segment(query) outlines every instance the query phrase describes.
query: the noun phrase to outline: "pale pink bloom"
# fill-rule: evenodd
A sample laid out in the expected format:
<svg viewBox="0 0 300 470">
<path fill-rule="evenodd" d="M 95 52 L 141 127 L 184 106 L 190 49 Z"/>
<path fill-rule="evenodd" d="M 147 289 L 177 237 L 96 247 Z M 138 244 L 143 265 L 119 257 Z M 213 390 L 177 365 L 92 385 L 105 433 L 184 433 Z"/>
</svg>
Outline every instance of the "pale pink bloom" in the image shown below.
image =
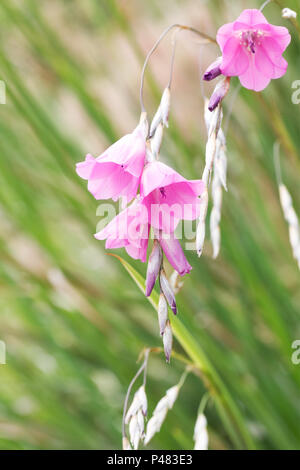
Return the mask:
<svg viewBox="0 0 300 470">
<path fill-rule="evenodd" d="M 204 183 L 200 180 L 189 181 L 168 166 L 158 161 L 147 163 L 144 170 L 141 182 L 141 190 L 142 204 L 144 204 L 148 212 L 149 223 L 155 228 L 161 230 L 165 233 L 170 233 L 174 231 L 180 220 L 194 220 L 199 216 L 200 208 L 200 204 L 199 197 L 204 189 Z"/>
<path fill-rule="evenodd" d="M 126 197 L 129 203 L 137 194 L 139 184 L 144 165 L 146 153 L 146 144 L 141 127 L 139 125 L 134 132 L 123 137 L 111 146 L 101 155 L 95 159 L 95 158 L 88 154 L 85 161 L 77 164 L 76 169 L 78 175 L 84 179 L 88 180 L 88 189 L 97 200 L 102 199 L 112 199 L 116 201 L 121 197 Z"/>
<path fill-rule="evenodd" d="M 185 256 L 179 241 L 173 233 L 167 236 L 162 236 L 159 238 L 159 242 L 168 260 L 172 266 L 178 273 L 179 275 L 184 276 L 185 274 L 189 274 L 192 269 Z"/>
<path fill-rule="evenodd" d="M 256 9 L 246 9 L 242 13 L 235 22 L 223 25 L 218 31 L 217 36 L 217 41 L 222 51 L 223 59 L 220 68 L 222 73 L 226 76 L 238 76 L 242 85 L 246 88 L 260 91 L 267 87 L 271 79 L 276 79 L 282 77 L 286 72 L 288 64 L 286 60 L 282 57 L 282 54 L 290 43 L 291 38 L 287 28 L 269 24 L 262 12 Z"/>
<path fill-rule="evenodd" d="M 135 200 L 131 205 L 120 213 L 101 231 L 95 234 L 95 239 L 102 240 L 106 239 L 106 249 L 115 249 L 124 247 L 130 256 L 135 259 L 139 259 L 143 262 L 145 262 L 147 257 L 147 252 L 149 232 L 148 216 L 144 206 L 139 201 Z"/>
</svg>

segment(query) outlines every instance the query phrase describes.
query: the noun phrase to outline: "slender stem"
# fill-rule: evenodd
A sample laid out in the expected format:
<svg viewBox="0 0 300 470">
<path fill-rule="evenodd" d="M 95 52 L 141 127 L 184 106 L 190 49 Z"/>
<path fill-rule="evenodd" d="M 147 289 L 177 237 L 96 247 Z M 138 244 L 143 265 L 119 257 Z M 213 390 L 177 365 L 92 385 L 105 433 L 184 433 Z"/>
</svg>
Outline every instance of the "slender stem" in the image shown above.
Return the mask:
<svg viewBox="0 0 300 470">
<path fill-rule="evenodd" d="M 179 382 L 178 385 L 179 388 L 183 388 L 181 387 L 183 386 L 188 374 L 190 373 L 191 369 L 188 365 L 185 370 L 181 377 Z"/>
<path fill-rule="evenodd" d="M 144 387 L 146 387 L 147 373 L 148 360 L 150 352 L 150 349 L 147 349 L 145 353 L 144 370 L 143 383 Z"/>
<path fill-rule="evenodd" d="M 150 350 L 151 349 L 147 349 L 145 352 L 145 358 L 143 363 L 139 369 L 130 383 L 127 391 L 124 403 L 123 411 L 122 430 L 122 436 L 126 438 L 125 421 L 127 411 L 128 403 L 128 402 L 132 388 L 134 384 L 143 371 L 147 370 L 147 366 Z M 145 386 L 145 373 L 144 375 L 144 380 L 143 382 Z"/>
<path fill-rule="evenodd" d="M 177 30 L 174 35 L 173 42 L 173 47 L 171 60 L 171 64 L 170 71 L 169 80 L 167 88 L 171 88 L 173 78 L 174 66 L 176 50 L 177 42 L 177 34 L 178 34 L 180 30 Z"/>
<path fill-rule="evenodd" d="M 260 8 L 260 11 L 264 11 L 262 10 L 272 1 L 274 0 L 266 0 L 262 5 Z"/>
<path fill-rule="evenodd" d="M 140 97 L 141 111 L 145 113 L 145 108 L 143 98 L 144 83 L 145 75 L 146 68 L 150 59 L 152 55 L 156 50 L 161 42 L 165 37 L 172 29 L 185 30 L 192 32 L 208 42 L 209 43 L 217 43 L 214 39 L 204 33 L 201 32 L 194 28 L 185 25 L 177 24 L 172 24 L 166 29 L 162 33 L 148 53 L 145 60 L 142 70 L 141 78 L 140 93 Z"/>
<path fill-rule="evenodd" d="M 211 397 L 212 396 L 208 393 L 210 392 L 206 392 L 203 396 L 201 400 L 198 408 L 198 412 L 197 414 L 199 415 L 204 413 L 206 406 L 208 402 Z"/>
</svg>

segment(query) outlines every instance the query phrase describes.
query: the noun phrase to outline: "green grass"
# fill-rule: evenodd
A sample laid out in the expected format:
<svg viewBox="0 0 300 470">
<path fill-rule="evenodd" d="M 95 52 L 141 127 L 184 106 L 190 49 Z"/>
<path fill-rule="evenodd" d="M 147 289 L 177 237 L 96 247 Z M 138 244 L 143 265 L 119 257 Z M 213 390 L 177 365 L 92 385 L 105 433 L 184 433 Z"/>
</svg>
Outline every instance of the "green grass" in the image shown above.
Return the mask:
<svg viewBox="0 0 300 470">
<path fill-rule="evenodd" d="M 139 116 L 138 85 L 140 71 L 145 55 L 162 30 L 175 21 L 187 23 L 213 36 L 220 25 L 235 18 L 245 6 L 245 2 L 200 1 L 187 0 L 183 9 L 181 1 L 126 2 L 90 0 L 16 1 L 10 0 L 0 5 L 0 77 L 7 86 L 7 105 L 0 105 L 0 337 L 7 345 L 7 364 L 0 367 L 0 449 L 120 449 L 122 405 L 128 385 L 138 367 L 136 362 L 142 348 L 161 346 L 155 312 L 117 260 L 106 256 L 103 243 L 94 240 L 97 202 L 87 192 L 85 183 L 77 177 L 73 167 L 88 152 L 98 154 L 111 142 L 135 126 Z M 229 190 L 224 197 L 221 256 L 212 261 L 209 239 L 200 261 L 191 251 L 187 254 L 193 270 L 178 298 L 179 318 L 215 371 L 256 447 L 263 449 L 300 449 L 300 366 L 291 364 L 292 342 L 300 337 L 300 273 L 292 257 L 287 228 L 280 209 L 272 152 L 274 140 L 280 139 L 283 178 L 293 196 L 296 211 L 300 214 L 299 105 L 291 104 L 292 82 L 299 79 L 300 38 L 296 29 L 281 17 L 279 7 L 273 4 L 266 6 L 265 14 L 272 23 L 289 26 L 293 41 L 285 54 L 290 66 L 285 78 L 275 81 L 260 95 L 243 89 L 236 102 L 228 134 Z M 198 178 L 203 169 L 205 140 L 198 63 L 200 52 L 206 65 L 218 54 L 215 46 L 200 49 L 189 34 L 182 34 L 179 41 L 169 130 L 163 145 L 164 158 L 187 177 Z M 154 448 L 171 449 L 192 448 L 193 428 L 199 403 L 208 383 L 190 374 L 173 410 L 152 444 Z M 174 358 L 169 367 L 161 354 L 150 358 L 147 394 L 151 411 L 167 388 L 177 383 L 184 366 Z M 153 113 L 166 80 L 171 49 L 170 40 L 166 40 L 152 61 L 153 67 L 147 75 L 146 105 Z M 216 401 L 211 400 L 206 411 L 212 448 L 237 448 L 242 432 L 235 440 Z M 174 350 L 189 355 L 183 343 L 175 341 Z M 145 277 L 145 265 L 130 261 L 136 270 Z M 284 6 L 297 9 L 297 1 L 287 0 Z M 249 1 L 246 7 L 255 8 L 259 2 Z M 229 96 L 225 104 L 225 114 L 230 102 Z"/>
</svg>

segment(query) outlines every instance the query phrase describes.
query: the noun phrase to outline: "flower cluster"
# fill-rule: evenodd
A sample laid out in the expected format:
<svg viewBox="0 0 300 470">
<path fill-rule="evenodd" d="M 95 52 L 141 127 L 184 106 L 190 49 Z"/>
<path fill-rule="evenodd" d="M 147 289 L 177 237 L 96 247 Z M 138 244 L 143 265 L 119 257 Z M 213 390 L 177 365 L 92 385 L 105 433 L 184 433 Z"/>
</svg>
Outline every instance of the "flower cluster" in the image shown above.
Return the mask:
<svg viewBox="0 0 300 470">
<path fill-rule="evenodd" d="M 281 77 L 285 74 L 288 65 L 282 55 L 292 38 L 286 28 L 269 24 L 260 10 L 250 9 L 243 11 L 236 21 L 224 25 L 218 30 L 217 38 L 222 54 L 206 71 L 203 78 L 208 81 L 222 75 L 206 107 L 212 114 L 206 120 L 208 135 L 205 157 L 205 166 L 202 179 L 196 180 L 187 180 L 172 168 L 159 160 L 160 151 L 164 129 L 168 124 L 170 104 L 170 87 L 173 69 L 173 59 L 171 69 L 169 86 L 164 91 L 158 109 L 149 127 L 142 97 L 145 67 L 149 58 L 161 40 L 173 27 L 192 30 L 203 37 L 203 34 L 194 29 L 175 24 L 166 30 L 148 55 L 143 69 L 141 85 L 141 102 L 142 112 L 139 124 L 132 133 L 124 136 L 96 158 L 88 154 L 84 162 L 78 163 L 76 169 L 79 176 L 88 181 L 88 189 L 97 200 L 111 199 L 115 201 L 121 200 L 123 210 L 106 226 L 94 235 L 97 240 L 106 240 L 106 249 L 124 248 L 132 258 L 146 262 L 150 238 L 154 238 L 147 269 L 145 292 L 146 296 L 150 296 L 155 284 L 159 279 L 160 293 L 158 309 L 159 326 L 163 341 L 166 358 L 169 362 L 172 348 L 172 330 L 168 315 L 168 305 L 175 315 L 177 311 L 175 292 L 179 286 L 178 277 L 190 273 L 191 267 L 174 232 L 181 220 L 198 220 L 196 239 L 197 254 L 201 257 L 205 238 L 208 203 L 208 191 L 213 171 L 213 206 L 210 222 L 214 258 L 218 255 L 220 247 L 220 227 L 222 199 L 222 185 L 226 191 L 226 139 L 221 127 L 223 114 L 221 104 L 229 89 L 231 77 L 238 76 L 243 87 L 261 92 L 271 80 Z M 163 266 L 164 254 L 175 271 L 175 278 L 168 279 Z"/>
<path fill-rule="evenodd" d="M 88 189 L 96 199 L 111 199 L 115 201 L 121 198 L 126 207 L 102 230 L 94 235 L 97 240 L 106 240 L 106 249 L 114 249 L 124 247 L 132 258 L 146 262 L 151 229 L 154 236 L 154 242 L 147 269 L 146 295 L 150 296 L 156 281 L 159 277 L 161 294 L 175 315 L 177 311 L 174 293 L 163 269 L 163 253 L 177 273 L 182 276 L 192 271 L 174 231 L 181 220 L 196 220 L 200 213 L 200 196 L 206 187 L 201 180 L 188 181 L 173 169 L 158 160 L 164 126 L 168 126 L 169 104 L 169 88 L 163 94 L 160 105 L 149 129 L 146 113 L 142 113 L 139 125 L 132 133 L 123 137 L 97 158 L 87 155 L 85 161 L 77 164 L 76 170 L 79 176 L 88 181 Z M 161 301 L 159 311 L 160 319 L 160 330 L 164 340 L 167 361 L 169 359 L 172 340 L 168 316 L 162 307 L 163 301 Z"/>
</svg>

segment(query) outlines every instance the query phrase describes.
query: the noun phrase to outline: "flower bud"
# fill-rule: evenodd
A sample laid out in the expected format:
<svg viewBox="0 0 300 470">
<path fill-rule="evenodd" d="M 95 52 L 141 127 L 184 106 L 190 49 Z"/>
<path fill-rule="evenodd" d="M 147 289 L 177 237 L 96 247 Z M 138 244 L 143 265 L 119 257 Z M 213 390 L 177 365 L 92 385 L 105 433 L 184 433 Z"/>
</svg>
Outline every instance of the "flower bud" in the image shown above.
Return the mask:
<svg viewBox="0 0 300 470">
<path fill-rule="evenodd" d="M 137 415 L 134 415 L 131 419 L 129 425 L 129 429 L 130 441 L 135 451 L 136 449 L 137 451 L 139 442 L 141 435 Z"/>
<path fill-rule="evenodd" d="M 171 97 L 170 93 L 170 89 L 169 87 L 165 89 L 163 93 L 160 106 L 161 110 L 161 118 L 163 123 L 165 127 L 168 127 L 168 122 L 170 107 L 170 101 Z"/>
<path fill-rule="evenodd" d="M 158 154 L 159 154 L 162 142 L 163 134 L 163 124 L 161 121 L 159 125 L 158 125 L 156 130 L 151 140 L 151 150 L 154 157 L 157 158 Z"/>
<path fill-rule="evenodd" d="M 282 17 L 285 18 L 289 19 L 292 18 L 296 19 L 297 17 L 297 13 L 294 11 L 288 8 L 284 8 L 282 11 Z"/>
<path fill-rule="evenodd" d="M 168 319 L 168 307 L 167 302 L 163 293 L 161 293 L 159 298 L 158 311 L 158 316 L 160 332 L 161 337 L 164 333 L 166 325 L 166 323 Z"/>
<path fill-rule="evenodd" d="M 214 79 L 220 75 L 222 73 L 220 68 L 222 61 L 222 57 L 218 57 L 206 70 L 203 76 L 203 80 L 208 81 L 210 81 Z"/>
<path fill-rule="evenodd" d="M 170 106 L 170 89 L 166 88 L 163 93 L 159 107 L 152 121 L 150 129 L 150 136 L 152 137 L 154 134 L 158 126 L 161 122 L 166 127 L 168 127 L 168 121 Z"/>
<path fill-rule="evenodd" d="M 207 430 L 207 422 L 206 418 L 203 414 L 199 414 L 197 418 L 197 419 L 194 430 L 194 439 L 195 443 L 194 450 L 207 450 L 208 448 L 209 438 Z"/>
<path fill-rule="evenodd" d="M 144 112 L 142 112 L 140 118 L 139 127 L 145 139 L 147 139 L 149 130 L 149 124 L 147 118 L 147 114 L 144 110 Z"/>
<path fill-rule="evenodd" d="M 171 410 L 178 396 L 180 389 L 181 388 L 177 385 L 174 386 L 167 390 L 166 394 L 168 403 L 168 408 Z"/>
<path fill-rule="evenodd" d="M 214 91 L 211 97 L 209 102 L 208 109 L 212 112 L 222 101 L 228 92 L 229 91 L 230 81 L 230 77 L 224 77 L 216 86 Z"/>
<path fill-rule="evenodd" d="M 127 437 L 125 437 L 127 436 L 123 437 L 122 442 L 122 446 L 123 450 L 132 450 L 131 446 Z"/>
<path fill-rule="evenodd" d="M 172 310 L 175 315 L 177 314 L 177 309 L 175 297 L 174 293 L 169 283 L 165 273 L 163 269 L 162 269 L 160 273 L 160 288 Z"/>
<path fill-rule="evenodd" d="M 144 416 L 148 415 L 147 414 L 147 397 L 145 391 L 145 387 L 146 386 L 142 385 L 137 392 L 138 396 L 140 402 L 141 410 Z"/>
<path fill-rule="evenodd" d="M 162 261 L 162 253 L 161 248 L 157 240 L 154 240 L 153 247 L 151 254 L 148 261 L 146 280 L 146 288 L 145 293 L 146 297 L 150 296 L 155 284 L 156 280 L 158 276 Z"/>
<path fill-rule="evenodd" d="M 168 320 L 166 324 L 165 330 L 163 336 L 163 342 L 165 355 L 167 363 L 169 363 L 172 351 L 172 348 L 173 336 L 170 321 Z"/>
</svg>

